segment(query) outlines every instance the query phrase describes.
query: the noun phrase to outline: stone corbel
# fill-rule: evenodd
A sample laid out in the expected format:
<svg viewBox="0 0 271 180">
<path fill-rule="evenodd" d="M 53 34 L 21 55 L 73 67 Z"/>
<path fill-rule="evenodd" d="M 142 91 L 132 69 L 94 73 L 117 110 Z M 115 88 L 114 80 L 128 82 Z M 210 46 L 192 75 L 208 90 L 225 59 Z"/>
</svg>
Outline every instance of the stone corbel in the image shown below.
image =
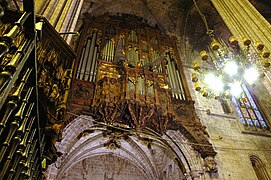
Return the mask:
<svg viewBox="0 0 271 180">
<path fill-rule="evenodd" d="M 204 158 L 204 166 L 203 164 L 204 168 L 204 171 L 210 173 L 210 174 L 217 173 L 218 170 L 216 161 L 215 160 L 213 156 L 208 156 Z"/>
</svg>

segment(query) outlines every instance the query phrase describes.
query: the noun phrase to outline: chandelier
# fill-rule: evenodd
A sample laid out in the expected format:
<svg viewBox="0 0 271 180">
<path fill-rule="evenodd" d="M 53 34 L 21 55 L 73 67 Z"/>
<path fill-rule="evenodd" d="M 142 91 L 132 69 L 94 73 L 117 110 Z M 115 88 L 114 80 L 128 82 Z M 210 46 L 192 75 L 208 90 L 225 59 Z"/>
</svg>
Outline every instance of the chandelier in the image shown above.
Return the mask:
<svg viewBox="0 0 271 180">
<path fill-rule="evenodd" d="M 220 38 L 215 38 L 212 30 L 210 30 L 205 17 L 199 9 L 195 1 L 193 0 L 196 7 L 204 22 L 208 34 L 211 39 L 211 43 L 207 51 L 200 51 L 201 60 L 193 63 L 193 68 L 196 72 L 192 74 L 192 80 L 194 83 L 195 90 L 201 93 L 204 97 L 215 98 L 215 99 L 228 98 L 231 96 L 239 97 L 242 92 L 241 84 L 254 84 L 258 78 L 263 78 L 270 65 L 269 58 L 270 52 L 266 51 L 264 45 L 258 41 L 254 43 L 246 37 L 242 37 L 240 42 L 238 42 L 237 38 L 233 36 L 229 37 L 229 42 L 225 42 Z"/>
</svg>

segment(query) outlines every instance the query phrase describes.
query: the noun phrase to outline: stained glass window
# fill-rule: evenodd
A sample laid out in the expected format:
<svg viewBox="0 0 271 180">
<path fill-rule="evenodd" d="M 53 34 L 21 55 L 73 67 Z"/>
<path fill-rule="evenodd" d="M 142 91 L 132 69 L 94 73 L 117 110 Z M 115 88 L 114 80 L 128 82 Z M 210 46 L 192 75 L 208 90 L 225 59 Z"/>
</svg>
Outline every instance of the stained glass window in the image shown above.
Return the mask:
<svg viewBox="0 0 271 180">
<path fill-rule="evenodd" d="M 263 117 L 252 97 L 246 85 L 242 84 L 242 87 L 243 91 L 240 97 L 238 98 L 232 97 L 232 100 L 236 109 L 237 113 L 239 116 L 242 123 L 243 124 L 249 126 L 267 129 L 267 125 L 263 118 Z"/>
</svg>

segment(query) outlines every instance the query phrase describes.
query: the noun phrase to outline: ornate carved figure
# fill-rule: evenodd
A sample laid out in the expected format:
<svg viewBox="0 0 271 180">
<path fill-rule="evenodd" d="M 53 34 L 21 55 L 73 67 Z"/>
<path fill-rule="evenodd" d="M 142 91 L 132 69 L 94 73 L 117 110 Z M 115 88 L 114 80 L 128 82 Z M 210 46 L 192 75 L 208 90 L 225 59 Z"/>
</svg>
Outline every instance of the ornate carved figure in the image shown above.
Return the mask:
<svg viewBox="0 0 271 180">
<path fill-rule="evenodd" d="M 44 132 L 45 130 L 45 136 L 46 142 L 44 151 L 44 155 L 47 161 L 47 165 L 51 164 L 57 160 L 57 156 L 58 157 L 62 155 L 62 153 L 58 152 L 55 146 L 56 141 L 57 141 L 61 140 L 63 125 L 63 123 L 59 123 L 58 125 L 57 123 L 50 126 L 46 127 L 45 126 Z"/>
<path fill-rule="evenodd" d="M 54 84 L 52 88 L 52 89 L 51 93 L 49 97 L 50 101 L 55 101 L 59 96 L 59 89 L 57 84 Z"/>
<path fill-rule="evenodd" d="M 213 173 L 217 172 L 218 168 L 217 170 L 217 164 L 214 159 L 215 158 L 211 156 L 207 156 L 204 160 L 204 163 L 205 171 L 212 173 Z"/>
</svg>

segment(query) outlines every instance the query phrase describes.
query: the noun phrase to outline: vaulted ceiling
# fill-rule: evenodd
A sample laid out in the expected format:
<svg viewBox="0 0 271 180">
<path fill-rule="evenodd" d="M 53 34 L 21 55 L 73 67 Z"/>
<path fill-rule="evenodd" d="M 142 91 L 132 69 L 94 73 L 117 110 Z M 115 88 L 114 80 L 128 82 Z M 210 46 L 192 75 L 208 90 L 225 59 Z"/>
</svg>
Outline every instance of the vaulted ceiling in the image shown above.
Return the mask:
<svg viewBox="0 0 271 180">
<path fill-rule="evenodd" d="M 85 0 L 81 16 L 82 19 L 84 13 L 88 13 L 97 16 L 105 13 L 114 14 L 122 14 L 120 13 L 133 14 L 142 17 L 147 20 L 150 25 L 157 25 L 165 32 L 171 35 L 183 35 L 195 49 L 199 49 L 202 44 L 206 44 L 209 40 L 209 38 L 206 34 L 206 30 L 202 20 L 194 5 L 192 0 Z M 196 0 L 197 4 L 206 17 L 210 28 L 214 30 L 215 35 L 227 39 L 230 35 L 229 31 L 210 1 L 211 0 Z M 267 0 L 250 0 L 253 5 L 261 12 L 264 17 L 271 21 L 271 2 Z"/>
</svg>

